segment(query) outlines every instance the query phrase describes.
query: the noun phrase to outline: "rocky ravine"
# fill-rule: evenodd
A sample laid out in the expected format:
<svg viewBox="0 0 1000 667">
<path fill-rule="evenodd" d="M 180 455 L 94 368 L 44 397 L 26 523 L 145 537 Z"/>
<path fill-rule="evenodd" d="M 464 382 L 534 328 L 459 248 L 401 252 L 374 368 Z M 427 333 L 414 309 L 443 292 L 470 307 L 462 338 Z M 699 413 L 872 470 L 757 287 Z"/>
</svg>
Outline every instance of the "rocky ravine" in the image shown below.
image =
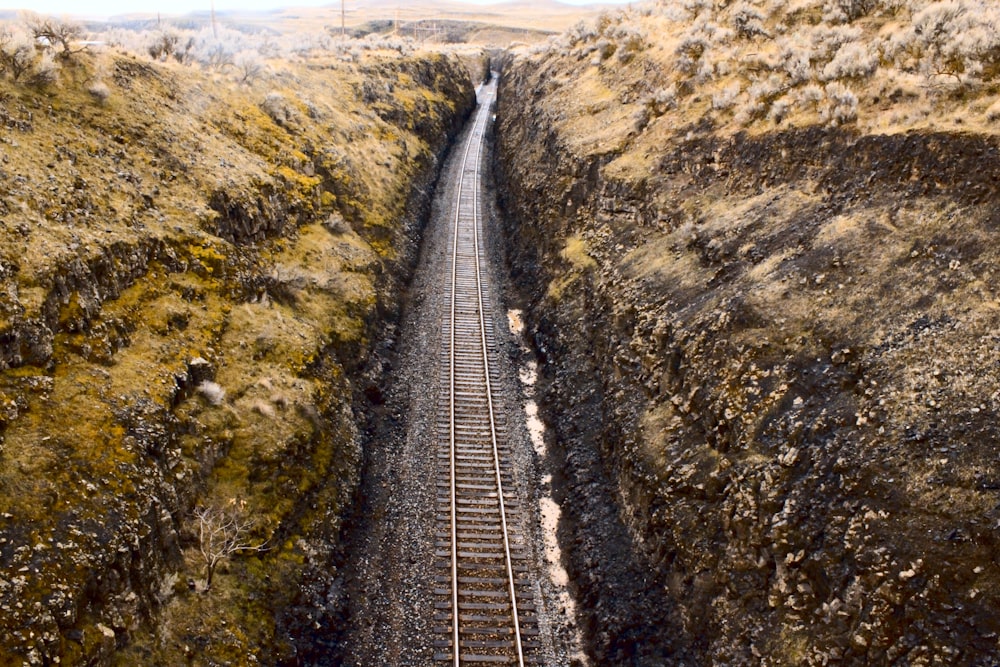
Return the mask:
<svg viewBox="0 0 1000 667">
<path fill-rule="evenodd" d="M 408 279 L 441 156 L 475 101 L 471 81 L 455 58 L 366 52 L 352 65 L 333 58 L 273 64 L 267 76 L 251 84 L 234 84 L 217 75 L 109 52 L 77 55 L 63 64 L 61 81 L 44 87 L 1 81 L 0 262 L 3 278 L 0 331 L 2 447 L 0 451 L 0 664 L 302 664 L 338 618 L 336 554 L 343 513 L 352 502 L 359 476 L 364 401 L 382 371 L 377 349 L 392 336 L 402 284 Z M 193 507 L 216 507 L 254 521 L 246 540 L 267 550 L 239 555 L 219 566 L 208 592 Z M 86 86 L 100 76 L 109 94 L 91 97 Z"/>
<path fill-rule="evenodd" d="M 997 267 L 1000 143 L 992 136 L 914 131 L 887 137 L 819 126 L 717 134 L 710 123 L 679 127 L 636 159 L 643 169 L 629 169 L 629 141 L 587 144 L 588 99 L 572 93 L 575 75 L 603 81 L 605 101 L 642 85 L 643 70 L 596 69 L 590 62 L 552 52 L 516 61 L 505 74 L 500 88 L 497 162 L 510 236 L 514 278 L 526 294 L 544 371 L 546 414 L 556 434 L 568 520 L 562 535 L 590 633 L 590 651 L 597 664 L 994 664 L 1000 657 L 1000 569 L 996 561 L 1000 479 L 996 417 L 1000 405 Z M 648 568 L 641 596 L 601 560 L 612 548 Z M 626 524 L 631 547 L 613 542 L 615 516 Z M 659 621 L 649 623 L 648 609 L 661 609 Z"/>
</svg>

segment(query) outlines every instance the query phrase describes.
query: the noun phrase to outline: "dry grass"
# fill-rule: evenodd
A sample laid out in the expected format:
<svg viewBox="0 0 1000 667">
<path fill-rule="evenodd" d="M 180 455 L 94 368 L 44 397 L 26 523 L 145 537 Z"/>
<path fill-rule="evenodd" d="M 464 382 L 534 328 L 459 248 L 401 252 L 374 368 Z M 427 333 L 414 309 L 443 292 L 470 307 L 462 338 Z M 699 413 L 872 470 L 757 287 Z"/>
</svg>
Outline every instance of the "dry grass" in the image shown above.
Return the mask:
<svg viewBox="0 0 1000 667">
<path fill-rule="evenodd" d="M 641 160 L 681 128 L 710 128 L 717 136 L 745 132 L 756 134 L 812 125 L 849 126 L 863 133 L 899 133 L 921 129 L 994 134 L 1000 82 L 996 77 L 1000 41 L 990 37 L 999 18 L 996 10 L 973 0 L 962 0 L 966 17 L 944 25 L 939 42 L 925 43 L 920 32 L 934 3 L 874 3 L 875 10 L 851 22 L 826 17 L 821 0 L 790 2 L 755 0 L 738 3 L 665 2 L 605 14 L 594 23 L 578 25 L 548 46 L 522 50 L 547 72 L 568 139 L 580 143 L 584 154 L 622 153 L 622 158 L 611 170 L 639 172 L 648 165 Z M 938 57 L 936 49 L 962 55 Z M 748 29 L 740 16 L 754 16 Z M 982 37 L 964 36 L 978 30 Z"/>
</svg>

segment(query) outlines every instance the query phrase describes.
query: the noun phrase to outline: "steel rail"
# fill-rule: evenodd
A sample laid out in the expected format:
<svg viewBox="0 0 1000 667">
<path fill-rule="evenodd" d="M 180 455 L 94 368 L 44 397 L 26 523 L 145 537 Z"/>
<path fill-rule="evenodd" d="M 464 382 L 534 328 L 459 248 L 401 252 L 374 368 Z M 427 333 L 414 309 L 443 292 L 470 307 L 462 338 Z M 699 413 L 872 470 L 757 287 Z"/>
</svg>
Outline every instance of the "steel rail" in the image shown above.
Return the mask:
<svg viewBox="0 0 1000 667">
<path fill-rule="evenodd" d="M 482 254 L 480 231 L 481 217 L 479 200 L 483 137 L 488 121 L 493 96 L 491 92 L 484 97 L 464 151 L 455 201 L 452 253 L 449 335 L 449 394 L 450 524 L 451 596 L 452 626 L 451 630 L 452 664 L 457 667 L 462 663 L 459 590 L 459 550 L 457 473 L 456 412 L 456 367 L 459 260 L 459 238 L 461 234 L 462 197 L 469 160 L 474 145 L 476 146 L 472 190 L 472 228 L 475 274 L 476 305 L 478 313 L 479 343 L 481 347 L 491 449 L 498 501 L 508 591 L 509 595 L 516 661 L 519 667 L 523 667 L 525 662 L 517 600 L 516 586 L 501 469 L 487 339 L 481 262 Z"/>
<path fill-rule="evenodd" d="M 486 329 L 481 284 L 481 253 L 479 233 L 480 219 L 479 196 L 480 172 L 482 157 L 483 141 L 480 135 L 476 161 L 474 195 L 473 200 L 474 212 L 473 229 L 474 245 L 476 249 L 476 283 L 481 288 L 477 290 L 480 329 L 490 428 L 492 450 L 494 461 L 504 548 L 508 579 L 517 656 L 519 667 L 524 667 L 524 658 L 518 613 L 515 580 L 513 570 L 501 471 L 501 465 L 497 440 L 488 349 L 486 338 Z M 489 103 L 484 114 L 488 116 Z"/>
</svg>

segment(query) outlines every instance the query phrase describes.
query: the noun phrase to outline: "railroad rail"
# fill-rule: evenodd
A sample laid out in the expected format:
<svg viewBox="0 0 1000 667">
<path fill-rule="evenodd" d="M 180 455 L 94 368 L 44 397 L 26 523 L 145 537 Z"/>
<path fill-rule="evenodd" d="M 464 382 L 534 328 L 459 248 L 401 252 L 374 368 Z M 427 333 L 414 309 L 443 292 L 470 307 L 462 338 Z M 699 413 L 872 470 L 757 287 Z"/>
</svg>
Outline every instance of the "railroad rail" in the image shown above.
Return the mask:
<svg viewBox="0 0 1000 667">
<path fill-rule="evenodd" d="M 445 291 L 451 303 L 443 325 L 443 367 L 436 421 L 438 446 L 436 557 L 440 575 L 436 577 L 434 621 L 440 638 L 435 641 L 435 661 L 455 665 L 490 664 L 538 664 L 531 651 L 537 648 L 538 624 L 528 573 L 527 551 L 521 527 L 520 507 L 514 490 L 513 470 L 504 417 L 497 413 L 495 403 L 497 349 L 483 247 L 480 166 L 496 83 L 481 88 L 478 112 L 465 143 L 454 209 L 451 274 Z"/>
</svg>

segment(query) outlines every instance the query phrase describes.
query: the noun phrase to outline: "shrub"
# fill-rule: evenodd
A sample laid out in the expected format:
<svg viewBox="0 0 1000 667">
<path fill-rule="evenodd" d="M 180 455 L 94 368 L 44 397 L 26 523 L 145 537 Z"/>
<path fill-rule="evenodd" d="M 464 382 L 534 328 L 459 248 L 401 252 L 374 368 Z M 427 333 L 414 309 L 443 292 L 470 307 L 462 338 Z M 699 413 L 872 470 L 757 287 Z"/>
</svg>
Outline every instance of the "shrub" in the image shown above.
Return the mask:
<svg viewBox="0 0 1000 667">
<path fill-rule="evenodd" d="M 826 99 L 826 92 L 819 86 L 814 84 L 803 87 L 797 94 L 797 100 L 799 105 L 805 108 L 816 109 L 822 101 Z"/>
<path fill-rule="evenodd" d="M 264 64 L 256 52 L 250 51 L 242 51 L 234 56 L 233 63 L 236 69 L 237 77 L 240 83 L 249 84 L 261 77 L 264 72 L 265 68 Z"/>
<path fill-rule="evenodd" d="M 811 46 L 810 59 L 812 63 L 824 64 L 830 61 L 843 45 L 861 40 L 862 34 L 861 29 L 853 26 L 829 26 L 821 25 L 816 27 L 809 32 L 809 38 Z"/>
<path fill-rule="evenodd" d="M 861 79 L 869 77 L 875 72 L 879 64 L 879 56 L 863 43 L 859 42 L 850 42 L 840 47 L 834 57 L 824 68 L 822 78 L 827 81 L 839 79 Z"/>
<path fill-rule="evenodd" d="M 776 124 L 780 124 L 787 116 L 791 109 L 791 103 L 785 98 L 777 100 L 772 104 L 768 117 L 770 119 Z"/>
<path fill-rule="evenodd" d="M 225 399 L 226 392 L 220 385 L 213 381 L 206 380 L 197 386 L 198 392 L 203 396 L 208 403 L 214 406 L 218 406 L 222 404 Z"/>
<path fill-rule="evenodd" d="M 858 111 L 858 100 L 855 94 L 838 81 L 827 84 L 825 90 L 828 103 L 821 112 L 821 118 L 832 125 L 839 125 L 856 120 Z"/>
<path fill-rule="evenodd" d="M 922 70 L 928 77 L 945 76 L 955 78 L 960 86 L 964 85 L 963 76 L 975 76 L 982 73 L 985 65 L 991 65 L 1000 61 L 1000 8 L 969 0 L 952 0 L 931 4 L 914 16 L 912 28 L 901 36 L 895 43 L 896 48 L 916 55 Z"/>
<path fill-rule="evenodd" d="M 87 88 L 88 93 L 100 104 L 105 104 L 111 96 L 111 89 L 102 81 L 94 81 Z"/>
<path fill-rule="evenodd" d="M 1000 99 L 999 99 L 990 106 L 986 112 L 986 117 L 989 122 L 995 122 L 1000 121 Z"/>
<path fill-rule="evenodd" d="M 640 52 L 646 47 L 646 38 L 644 34 L 637 30 L 625 27 L 620 27 L 612 33 L 618 44 L 616 51 L 618 61 L 624 64 L 629 62 Z"/>
<path fill-rule="evenodd" d="M 676 86 L 672 84 L 669 87 L 660 89 L 643 99 L 643 105 L 649 111 L 650 116 L 657 117 L 661 116 L 671 109 L 675 108 L 677 104 L 677 91 Z"/>
<path fill-rule="evenodd" d="M 29 81 L 30 85 L 40 88 L 44 88 L 55 84 L 58 80 L 59 70 L 59 66 L 55 61 L 51 53 L 45 52 L 32 71 Z"/>
<path fill-rule="evenodd" d="M 68 58 L 73 54 L 83 50 L 87 47 L 74 50 L 72 45 L 83 36 L 83 27 L 79 24 L 66 20 L 61 20 L 50 17 L 45 17 L 30 13 L 25 16 L 25 23 L 37 42 L 52 48 L 61 47 L 59 57 Z"/>
<path fill-rule="evenodd" d="M 148 54 L 155 60 L 164 60 L 172 54 L 179 40 L 179 36 L 174 33 L 168 31 L 164 31 L 157 35 L 147 49 Z"/>
<path fill-rule="evenodd" d="M 611 40 L 607 39 L 600 39 L 596 45 L 597 59 L 597 64 L 613 55 L 617 48 L 617 44 Z"/>
<path fill-rule="evenodd" d="M 877 8 L 880 4 L 879 0 L 826 0 L 823 9 L 823 17 L 825 21 L 836 22 L 848 22 L 853 21 L 869 14 Z"/>
<path fill-rule="evenodd" d="M 275 91 L 268 94 L 261 104 L 261 110 L 265 113 L 278 125 L 285 128 L 294 130 L 300 126 L 303 119 L 297 108 L 285 98 L 283 94 Z"/>
<path fill-rule="evenodd" d="M 727 110 L 733 107 L 742 91 L 740 83 L 733 83 L 714 95 L 712 99 L 712 108 L 718 110 Z"/>
<path fill-rule="evenodd" d="M 743 1 L 733 9 L 731 16 L 731 23 L 738 37 L 750 39 L 760 36 L 771 37 L 764 27 L 764 15 L 754 7 Z"/>
<path fill-rule="evenodd" d="M 9 73 L 14 81 L 18 80 L 31 69 L 35 59 L 35 47 L 31 36 L 22 32 L 16 32 L 4 27 L 0 32 L 0 70 Z"/>
<path fill-rule="evenodd" d="M 710 47 L 710 43 L 705 37 L 692 35 L 685 38 L 676 49 L 675 52 L 678 58 L 676 67 L 682 72 L 689 75 L 693 75 L 697 72 L 701 58 Z"/>
<path fill-rule="evenodd" d="M 813 74 L 808 53 L 799 48 L 795 45 L 785 44 L 781 50 L 780 60 L 782 64 L 781 66 L 789 78 L 791 85 L 797 85 L 809 81 Z"/>
<path fill-rule="evenodd" d="M 751 102 L 761 101 L 769 105 L 774 99 L 784 93 L 786 86 L 779 75 L 772 74 L 765 79 L 758 80 L 752 83 L 748 90 L 748 92 Z"/>
</svg>

